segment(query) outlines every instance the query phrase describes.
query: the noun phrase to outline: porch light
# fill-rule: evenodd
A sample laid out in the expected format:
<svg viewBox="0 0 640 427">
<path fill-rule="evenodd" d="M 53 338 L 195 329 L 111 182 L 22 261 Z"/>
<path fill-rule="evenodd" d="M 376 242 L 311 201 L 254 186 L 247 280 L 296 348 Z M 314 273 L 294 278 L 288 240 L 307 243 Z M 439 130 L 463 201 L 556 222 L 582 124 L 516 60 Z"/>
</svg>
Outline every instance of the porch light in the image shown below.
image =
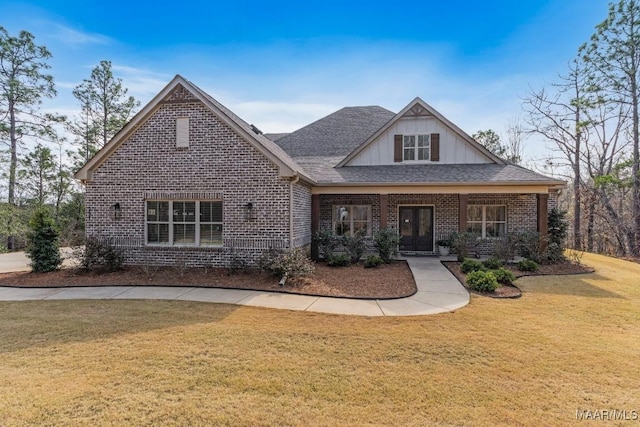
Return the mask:
<svg viewBox="0 0 640 427">
<path fill-rule="evenodd" d="M 120 203 L 117 202 L 111 206 L 112 216 L 113 220 L 117 220 L 121 219 L 122 215 L 122 211 Z"/>
</svg>

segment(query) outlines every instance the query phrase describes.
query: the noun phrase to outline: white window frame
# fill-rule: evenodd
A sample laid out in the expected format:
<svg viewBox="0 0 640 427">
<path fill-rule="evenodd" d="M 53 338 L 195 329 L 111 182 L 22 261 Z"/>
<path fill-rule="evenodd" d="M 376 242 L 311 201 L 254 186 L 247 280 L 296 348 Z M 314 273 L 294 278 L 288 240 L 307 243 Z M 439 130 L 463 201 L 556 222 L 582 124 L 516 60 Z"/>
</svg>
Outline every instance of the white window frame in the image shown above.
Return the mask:
<svg viewBox="0 0 640 427">
<path fill-rule="evenodd" d="M 506 236 L 494 236 L 486 237 L 487 224 L 504 224 L 505 235 L 507 231 L 507 205 L 487 205 L 469 204 L 467 210 L 467 227 L 471 224 L 481 224 L 481 238 L 498 239 Z M 487 221 L 486 211 L 488 207 L 491 208 L 504 208 L 504 215 L 505 221 L 500 221 L 495 220 L 493 221 Z M 478 207 L 482 208 L 482 216 L 481 221 L 473 221 L 469 220 L 468 209 L 471 207 Z"/>
<path fill-rule="evenodd" d="M 200 221 L 200 202 L 217 202 L 223 204 L 223 200 L 204 200 L 200 201 L 188 200 L 161 200 L 151 199 L 145 201 L 145 244 L 149 246 L 178 247 L 222 247 L 224 240 L 224 214 L 221 222 Z M 222 238 L 220 243 L 212 244 L 201 244 L 200 228 L 201 224 L 206 225 L 220 225 L 222 228 Z M 195 222 L 174 221 L 173 215 L 174 209 L 174 203 L 195 203 Z M 174 232 L 174 225 L 187 223 L 195 225 L 195 239 L 194 243 L 175 243 Z M 164 203 L 168 203 L 168 221 L 148 221 L 148 212 L 149 202 Z M 168 224 L 168 242 L 157 243 L 148 241 L 150 224 Z"/>
<path fill-rule="evenodd" d="M 345 208 L 347 213 L 347 218 L 345 222 L 348 222 L 349 231 L 344 233 L 344 235 L 354 236 L 354 223 L 362 223 L 366 222 L 366 232 L 365 236 L 370 237 L 372 234 L 372 205 L 332 205 L 332 229 L 335 234 L 337 226 L 341 219 L 337 218 L 339 209 Z M 355 220 L 353 213 L 356 208 L 367 208 L 367 220 Z"/>
<path fill-rule="evenodd" d="M 431 142 L 429 134 L 403 134 L 403 148 L 402 152 L 403 162 L 420 162 L 431 161 Z M 428 158 L 420 159 L 420 154 L 424 152 L 423 150 L 427 150 Z M 408 159 L 406 155 L 408 152 L 413 154 L 413 159 Z"/>
</svg>

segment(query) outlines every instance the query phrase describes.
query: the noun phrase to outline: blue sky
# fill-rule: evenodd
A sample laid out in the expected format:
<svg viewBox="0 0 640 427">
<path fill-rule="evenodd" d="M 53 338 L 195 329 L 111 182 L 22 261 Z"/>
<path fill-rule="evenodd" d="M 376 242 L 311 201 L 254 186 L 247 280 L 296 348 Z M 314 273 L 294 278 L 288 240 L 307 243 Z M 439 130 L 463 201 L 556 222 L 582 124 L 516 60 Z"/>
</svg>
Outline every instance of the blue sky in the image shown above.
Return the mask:
<svg viewBox="0 0 640 427">
<path fill-rule="evenodd" d="M 37 43 L 47 46 L 53 55 L 52 71 L 60 96 L 45 107 L 72 115 L 79 107 L 70 92 L 102 59 L 112 60 L 116 73 L 135 96 L 145 104 L 177 73 L 188 78 L 249 122 L 266 132 L 290 132 L 342 107 L 358 105 L 379 105 L 397 112 L 418 95 L 469 133 L 490 128 L 502 133 L 508 120 L 521 115 L 521 100 L 531 88 L 536 89 L 565 72 L 567 63 L 575 56 L 578 46 L 587 40 L 606 15 L 608 0 L 531 0 L 386 2 L 370 1 L 276 2 L 234 1 L 136 2 L 83 0 L 14 2 L 0 1 L 0 22 L 12 35 L 23 29 L 34 33 Z M 542 143 L 532 140 L 527 143 L 527 158 L 542 155 Z"/>
</svg>

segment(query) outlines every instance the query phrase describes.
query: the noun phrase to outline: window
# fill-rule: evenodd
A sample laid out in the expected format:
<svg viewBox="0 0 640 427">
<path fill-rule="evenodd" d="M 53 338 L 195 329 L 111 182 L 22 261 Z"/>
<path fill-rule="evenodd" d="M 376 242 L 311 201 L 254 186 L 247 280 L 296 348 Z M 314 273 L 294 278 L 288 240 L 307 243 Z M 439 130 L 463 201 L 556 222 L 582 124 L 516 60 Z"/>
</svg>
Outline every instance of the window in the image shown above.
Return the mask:
<svg viewBox="0 0 640 427">
<path fill-rule="evenodd" d="M 186 246 L 213 246 L 222 244 L 222 201 L 146 201 L 146 228 L 147 244 Z"/>
<path fill-rule="evenodd" d="M 348 235 L 353 236 L 356 231 L 363 230 L 366 236 L 371 236 L 371 205 L 338 205 L 333 207 L 333 229 L 336 235 Z"/>
<path fill-rule="evenodd" d="M 506 236 L 506 206 L 500 205 L 468 205 L 467 210 L 467 232 L 475 233 L 484 238 L 494 238 Z"/>
<path fill-rule="evenodd" d="M 430 160 L 430 144 L 429 135 L 403 135 L 403 161 L 424 160 Z"/>
</svg>

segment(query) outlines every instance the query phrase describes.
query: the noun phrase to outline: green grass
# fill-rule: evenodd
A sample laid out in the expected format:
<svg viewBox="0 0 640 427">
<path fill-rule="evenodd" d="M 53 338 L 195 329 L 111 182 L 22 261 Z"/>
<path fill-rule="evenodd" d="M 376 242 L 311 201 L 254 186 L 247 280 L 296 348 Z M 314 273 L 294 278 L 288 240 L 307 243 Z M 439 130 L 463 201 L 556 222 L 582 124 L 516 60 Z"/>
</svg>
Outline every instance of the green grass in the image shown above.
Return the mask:
<svg viewBox="0 0 640 427">
<path fill-rule="evenodd" d="M 184 302 L 150 301 L 43 301 L 0 303 L 0 425 L 489 425 L 573 425 L 577 409 L 640 409 L 640 265 L 587 254 L 582 260 L 597 269 L 594 275 L 520 278 L 516 283 L 524 292 L 519 300 L 499 300 L 473 296 L 470 305 L 454 313 L 412 318 L 365 318 Z"/>
</svg>

